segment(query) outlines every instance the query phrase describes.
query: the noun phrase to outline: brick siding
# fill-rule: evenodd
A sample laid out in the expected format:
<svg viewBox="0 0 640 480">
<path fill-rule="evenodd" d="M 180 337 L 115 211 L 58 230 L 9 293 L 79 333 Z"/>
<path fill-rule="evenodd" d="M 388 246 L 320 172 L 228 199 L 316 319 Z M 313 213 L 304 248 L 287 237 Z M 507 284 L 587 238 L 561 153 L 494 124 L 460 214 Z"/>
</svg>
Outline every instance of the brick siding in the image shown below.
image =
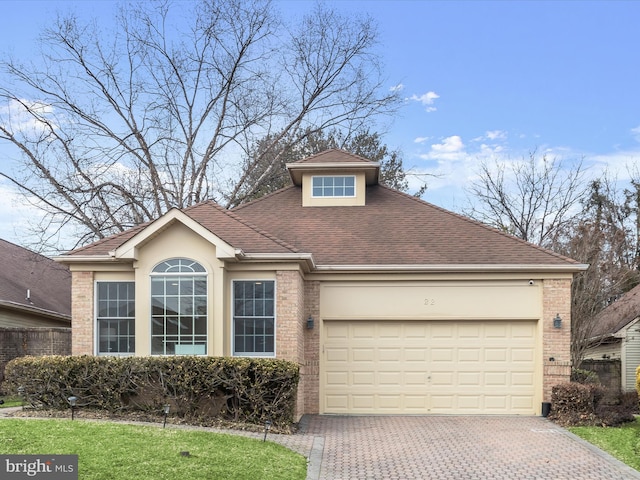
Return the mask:
<svg viewBox="0 0 640 480">
<path fill-rule="evenodd" d="M 73 332 L 72 351 L 72 355 L 93 355 L 94 351 L 94 323 L 93 319 L 94 313 L 94 280 L 93 272 L 87 271 L 74 271 L 72 274 L 72 326 Z"/>
<path fill-rule="evenodd" d="M 571 366 L 570 348 L 571 336 L 571 279 L 546 279 L 543 285 L 543 314 L 542 318 L 543 338 L 543 401 L 548 402 L 551 397 L 551 390 L 553 386 L 570 380 Z M 552 320 L 559 314 L 563 322 L 561 328 L 554 328 Z"/>
</svg>

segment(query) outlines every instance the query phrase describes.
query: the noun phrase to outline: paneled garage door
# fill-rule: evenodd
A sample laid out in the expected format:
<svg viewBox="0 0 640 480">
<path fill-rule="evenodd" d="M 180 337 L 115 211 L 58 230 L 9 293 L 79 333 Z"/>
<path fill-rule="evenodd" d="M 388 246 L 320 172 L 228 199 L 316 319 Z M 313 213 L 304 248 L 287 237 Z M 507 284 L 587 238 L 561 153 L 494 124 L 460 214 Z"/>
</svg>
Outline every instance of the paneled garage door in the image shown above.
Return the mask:
<svg viewBox="0 0 640 480">
<path fill-rule="evenodd" d="M 321 389 L 323 413 L 344 414 L 421 414 L 428 413 L 451 414 L 537 414 L 534 405 L 534 382 L 536 322 L 484 321 L 325 321 Z"/>
</svg>

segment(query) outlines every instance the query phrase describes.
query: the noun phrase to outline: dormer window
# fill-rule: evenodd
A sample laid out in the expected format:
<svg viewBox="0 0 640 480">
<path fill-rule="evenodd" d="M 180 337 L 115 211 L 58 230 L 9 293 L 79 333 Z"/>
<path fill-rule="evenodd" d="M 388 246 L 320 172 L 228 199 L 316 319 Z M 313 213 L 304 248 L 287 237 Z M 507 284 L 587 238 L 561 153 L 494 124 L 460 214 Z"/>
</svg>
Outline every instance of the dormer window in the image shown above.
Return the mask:
<svg viewBox="0 0 640 480">
<path fill-rule="evenodd" d="M 347 197 L 351 198 L 355 197 L 356 192 L 355 187 L 355 175 L 349 175 L 347 176 L 312 176 L 312 197 L 335 198 L 343 198 Z"/>
</svg>

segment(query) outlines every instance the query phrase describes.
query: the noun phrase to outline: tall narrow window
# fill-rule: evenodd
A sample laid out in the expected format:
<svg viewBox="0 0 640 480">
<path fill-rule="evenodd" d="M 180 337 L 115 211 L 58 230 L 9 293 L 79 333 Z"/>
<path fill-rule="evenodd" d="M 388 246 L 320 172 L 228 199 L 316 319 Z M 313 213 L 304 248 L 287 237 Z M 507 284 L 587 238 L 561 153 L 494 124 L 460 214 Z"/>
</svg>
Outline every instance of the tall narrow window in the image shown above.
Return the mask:
<svg viewBox="0 0 640 480">
<path fill-rule="evenodd" d="M 96 309 L 98 340 L 98 355 L 126 355 L 135 353 L 135 282 L 96 282 Z"/>
<path fill-rule="evenodd" d="M 182 258 L 163 261 L 153 269 L 151 276 L 151 288 L 152 318 L 151 353 L 155 355 L 205 355 L 207 342 L 207 280 L 206 271 L 203 266 L 196 262 Z"/>
<path fill-rule="evenodd" d="M 275 302 L 274 297 L 275 281 L 233 281 L 233 288 L 234 304 L 233 321 L 234 355 L 241 356 L 275 356 Z"/>
</svg>

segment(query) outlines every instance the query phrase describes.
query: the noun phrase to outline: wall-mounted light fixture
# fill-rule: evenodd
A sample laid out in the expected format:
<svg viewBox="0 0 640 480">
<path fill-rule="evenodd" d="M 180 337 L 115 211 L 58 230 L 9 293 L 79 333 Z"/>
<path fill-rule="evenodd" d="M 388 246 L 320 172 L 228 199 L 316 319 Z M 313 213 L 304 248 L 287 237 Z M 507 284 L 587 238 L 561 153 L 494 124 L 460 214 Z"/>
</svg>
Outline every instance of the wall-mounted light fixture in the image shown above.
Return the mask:
<svg viewBox="0 0 640 480">
<path fill-rule="evenodd" d="M 314 320 L 312 316 L 310 315 L 307 320 L 306 326 L 308 327 L 306 328 L 310 330 L 314 328 Z"/>
<path fill-rule="evenodd" d="M 553 320 L 553 327 L 559 329 L 560 329 L 562 325 L 562 320 L 558 313 L 555 318 Z"/>
</svg>

